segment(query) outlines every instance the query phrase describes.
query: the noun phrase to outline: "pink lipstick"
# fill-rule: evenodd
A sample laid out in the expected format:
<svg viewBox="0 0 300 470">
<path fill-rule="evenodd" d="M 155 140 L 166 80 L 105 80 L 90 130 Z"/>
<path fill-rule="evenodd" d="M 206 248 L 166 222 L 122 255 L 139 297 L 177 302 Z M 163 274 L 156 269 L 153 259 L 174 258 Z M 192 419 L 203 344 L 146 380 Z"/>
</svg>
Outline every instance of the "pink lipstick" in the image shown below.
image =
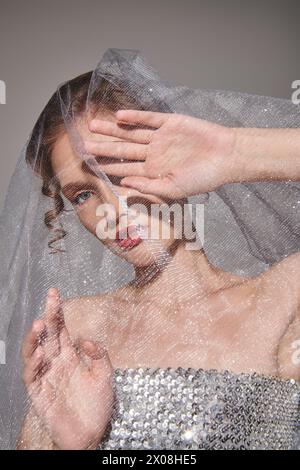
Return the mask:
<svg viewBox="0 0 300 470">
<path fill-rule="evenodd" d="M 127 250 L 131 249 L 139 244 L 143 241 L 142 237 L 139 235 L 138 230 L 139 230 L 145 226 L 138 225 L 140 226 L 133 225 L 128 226 L 117 231 L 116 236 L 116 241 L 117 243 L 122 249 Z"/>
</svg>

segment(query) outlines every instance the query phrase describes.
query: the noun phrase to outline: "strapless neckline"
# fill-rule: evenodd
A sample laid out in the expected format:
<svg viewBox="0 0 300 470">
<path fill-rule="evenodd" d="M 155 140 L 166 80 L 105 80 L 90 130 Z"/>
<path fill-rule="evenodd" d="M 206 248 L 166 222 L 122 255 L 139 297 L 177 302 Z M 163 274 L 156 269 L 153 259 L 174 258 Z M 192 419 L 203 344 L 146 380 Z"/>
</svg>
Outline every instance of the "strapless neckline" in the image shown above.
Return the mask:
<svg viewBox="0 0 300 470">
<path fill-rule="evenodd" d="M 300 413 L 300 384 L 295 380 L 254 372 L 244 372 L 238 373 L 228 370 L 175 367 L 146 367 L 124 368 L 114 368 L 113 384 L 116 398 L 112 419 L 106 435 L 101 444 L 100 449 L 205 449 L 209 450 L 226 449 L 261 449 L 268 450 L 297 448 L 298 433 Z"/>
<path fill-rule="evenodd" d="M 114 368 L 115 374 L 122 374 L 140 372 L 146 373 L 148 372 L 152 373 L 157 372 L 185 372 L 193 374 L 200 374 L 226 375 L 234 377 L 249 378 L 259 378 L 268 380 L 279 383 L 286 384 L 296 385 L 300 388 L 300 382 L 292 378 L 284 378 L 277 376 L 273 374 L 266 374 L 255 372 L 236 372 L 229 369 L 202 368 L 184 367 L 152 367 L 145 366 L 141 367 L 132 367 L 134 368 L 126 367 L 127 368 L 118 367 Z"/>
</svg>

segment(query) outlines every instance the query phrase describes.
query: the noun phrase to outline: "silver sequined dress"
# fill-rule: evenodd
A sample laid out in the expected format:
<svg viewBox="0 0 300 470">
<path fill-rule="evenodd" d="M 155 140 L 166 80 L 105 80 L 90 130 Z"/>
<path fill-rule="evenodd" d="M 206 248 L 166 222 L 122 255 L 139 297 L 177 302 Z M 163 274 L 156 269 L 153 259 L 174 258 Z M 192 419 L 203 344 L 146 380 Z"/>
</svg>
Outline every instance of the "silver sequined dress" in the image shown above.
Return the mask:
<svg viewBox="0 0 300 470">
<path fill-rule="evenodd" d="M 161 369 L 141 368 L 139 369 L 115 369 L 113 379 L 116 396 L 116 403 L 113 416 L 99 449 L 256 449 L 297 449 L 299 444 L 300 404 L 300 386 L 296 381 L 256 374 L 237 374 L 227 371 L 195 369 L 171 368 Z"/>
</svg>

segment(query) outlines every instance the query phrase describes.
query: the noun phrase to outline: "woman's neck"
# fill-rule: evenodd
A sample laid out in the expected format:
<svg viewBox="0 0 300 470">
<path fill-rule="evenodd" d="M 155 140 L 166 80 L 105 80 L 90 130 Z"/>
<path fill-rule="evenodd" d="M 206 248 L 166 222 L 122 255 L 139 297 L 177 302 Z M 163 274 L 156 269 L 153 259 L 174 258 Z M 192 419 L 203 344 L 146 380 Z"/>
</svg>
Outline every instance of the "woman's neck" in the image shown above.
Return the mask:
<svg viewBox="0 0 300 470">
<path fill-rule="evenodd" d="M 159 260 L 146 268 L 135 268 L 136 275 L 135 280 L 130 284 L 134 289 L 134 296 L 138 302 L 147 300 L 158 301 L 161 306 L 170 306 L 178 305 L 191 300 L 195 295 L 198 299 L 209 295 L 238 283 L 244 282 L 247 278 L 243 278 L 224 271 L 211 265 L 206 256 L 203 249 L 195 250 L 187 250 L 185 241 L 179 241 L 176 246 L 173 246 L 170 252 L 162 254 Z"/>
</svg>

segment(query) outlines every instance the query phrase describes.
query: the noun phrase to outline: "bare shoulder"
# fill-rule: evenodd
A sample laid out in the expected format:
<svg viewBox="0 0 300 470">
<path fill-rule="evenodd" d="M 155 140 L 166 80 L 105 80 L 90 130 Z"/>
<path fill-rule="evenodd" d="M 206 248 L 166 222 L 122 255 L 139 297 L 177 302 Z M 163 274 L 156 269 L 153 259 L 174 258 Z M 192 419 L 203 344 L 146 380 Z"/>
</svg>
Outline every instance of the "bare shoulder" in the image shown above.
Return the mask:
<svg viewBox="0 0 300 470">
<path fill-rule="evenodd" d="M 278 275 L 282 275 L 283 274 L 287 276 L 296 282 L 299 278 L 300 272 L 300 252 L 296 252 L 296 253 L 290 255 L 275 263 L 269 268 L 268 272 L 272 274 Z"/>
<path fill-rule="evenodd" d="M 295 308 L 300 305 L 300 252 L 297 252 L 275 263 L 265 272 L 260 276 L 263 284 L 270 292 L 273 291 L 276 298 L 276 293 L 285 301 L 293 302 Z"/>
<path fill-rule="evenodd" d="M 104 339 L 99 337 L 101 331 L 104 336 L 107 327 L 108 315 L 107 315 L 114 302 L 114 293 L 104 293 L 102 294 L 70 298 L 63 300 L 62 307 L 65 323 L 70 335 L 73 340 L 84 339 L 97 340 Z"/>
<path fill-rule="evenodd" d="M 300 308 L 298 308 L 295 316 L 291 322 L 287 327 L 285 332 L 281 339 L 278 349 L 278 368 L 280 375 L 284 378 L 292 378 L 300 382 Z"/>
<path fill-rule="evenodd" d="M 273 291 L 275 296 L 277 295 L 281 303 L 286 305 L 290 312 L 290 316 L 287 315 L 287 319 L 286 326 L 279 343 L 277 356 L 278 364 L 278 369 L 281 377 L 289 379 L 292 378 L 300 382 L 300 251 L 285 258 L 272 266 L 265 274 L 266 285 L 273 286 Z"/>
</svg>

